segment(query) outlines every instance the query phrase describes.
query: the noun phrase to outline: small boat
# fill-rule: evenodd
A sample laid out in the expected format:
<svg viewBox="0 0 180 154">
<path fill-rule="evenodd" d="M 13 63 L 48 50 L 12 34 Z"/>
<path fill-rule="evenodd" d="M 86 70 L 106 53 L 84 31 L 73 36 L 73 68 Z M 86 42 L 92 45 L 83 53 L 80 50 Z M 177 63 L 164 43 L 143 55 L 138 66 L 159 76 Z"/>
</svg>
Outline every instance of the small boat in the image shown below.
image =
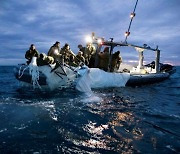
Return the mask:
<svg viewBox="0 0 180 154">
<path fill-rule="evenodd" d="M 92 88 L 114 87 L 131 86 L 141 86 L 141 85 L 157 83 L 169 78 L 177 69 L 173 66 L 168 64 L 164 64 L 160 63 L 160 51 L 157 46 L 156 48 L 152 48 L 145 44 L 142 46 L 135 45 L 127 43 L 127 38 L 130 34 L 130 28 L 133 20 L 135 16 L 135 11 L 138 1 L 137 0 L 133 12 L 130 16 L 131 18 L 128 30 L 125 34 L 126 37 L 124 42 L 114 42 L 112 37 L 110 40 L 106 40 L 103 38 L 95 36 L 94 32 L 89 39 L 91 44 L 92 44 L 96 47 L 96 51 L 95 56 L 93 60 L 94 62 L 90 69 L 86 65 L 75 68 L 66 64 L 59 64 L 58 68 L 53 71 L 56 65 L 37 66 L 35 56 L 32 62 L 28 65 L 24 64 L 22 65 L 18 65 L 15 69 L 15 76 L 17 80 L 21 81 L 21 83 L 30 85 L 36 86 L 40 88 L 45 86 L 51 89 L 75 87 L 78 91 L 88 91 Z M 134 48 L 139 54 L 138 65 L 134 66 L 129 66 L 122 63 L 118 69 L 112 71 L 111 66 L 112 58 L 115 48 L 119 48 L 124 47 Z M 99 54 L 104 47 L 108 47 L 110 50 L 109 52 L 108 69 L 105 71 L 98 68 Z M 156 56 L 154 61 L 150 64 L 144 65 L 144 56 L 143 54 L 144 50 L 154 52 Z"/>
<path fill-rule="evenodd" d="M 84 87 L 89 90 L 92 88 L 116 87 L 129 86 L 141 86 L 147 84 L 151 84 L 159 82 L 169 78 L 171 74 L 173 74 L 177 69 L 173 66 L 168 64 L 164 64 L 160 63 L 160 51 L 158 48 L 154 49 L 148 46 L 139 46 L 126 43 L 118 42 L 114 42 L 113 40 L 105 41 L 104 38 L 96 37 L 92 34 L 92 43 L 96 48 L 96 55 L 95 59 L 94 66 L 90 68 L 82 65 L 76 68 L 65 64 L 60 64 L 54 71 L 55 64 L 51 65 L 37 66 L 35 56 L 32 61 L 29 65 L 18 65 L 15 69 L 15 75 L 16 79 L 24 83 L 39 87 L 47 87 L 51 89 L 62 88 L 67 88 L 72 87 L 77 89 L 80 91 L 84 91 Z M 120 68 L 113 71 L 114 72 L 106 71 L 102 70 L 97 67 L 98 61 L 98 55 L 104 47 L 109 47 L 110 49 L 109 56 L 110 54 L 109 61 L 109 67 L 111 67 L 111 61 L 114 49 L 120 47 L 133 47 L 138 51 L 139 55 L 138 65 L 136 67 L 130 66 L 132 67 L 125 67 L 128 65 L 120 65 Z M 146 50 L 156 52 L 155 61 L 147 65 L 143 65 L 143 58 L 144 60 L 143 51 Z"/>
</svg>

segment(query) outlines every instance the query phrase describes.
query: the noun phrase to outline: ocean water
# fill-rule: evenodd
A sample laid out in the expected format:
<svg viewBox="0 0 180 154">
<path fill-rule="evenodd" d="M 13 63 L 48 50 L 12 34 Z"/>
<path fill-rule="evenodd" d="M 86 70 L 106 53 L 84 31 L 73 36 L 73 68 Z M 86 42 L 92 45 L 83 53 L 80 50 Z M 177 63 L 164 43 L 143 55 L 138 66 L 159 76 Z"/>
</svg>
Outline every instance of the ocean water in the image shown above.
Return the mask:
<svg viewBox="0 0 180 154">
<path fill-rule="evenodd" d="M 73 90 L 65 90 L 48 92 L 46 91 L 34 90 L 30 87 L 21 87 L 15 78 L 13 72 L 13 67 L 0 66 L 0 153 L 5 154 L 18 154 L 29 153 L 38 154 L 71 153 L 104 153 L 147 153 L 180 153 L 180 67 L 177 67 L 177 71 L 167 80 L 160 83 L 138 87 L 132 87 L 112 88 L 93 90 L 93 94 L 89 96 Z"/>
</svg>

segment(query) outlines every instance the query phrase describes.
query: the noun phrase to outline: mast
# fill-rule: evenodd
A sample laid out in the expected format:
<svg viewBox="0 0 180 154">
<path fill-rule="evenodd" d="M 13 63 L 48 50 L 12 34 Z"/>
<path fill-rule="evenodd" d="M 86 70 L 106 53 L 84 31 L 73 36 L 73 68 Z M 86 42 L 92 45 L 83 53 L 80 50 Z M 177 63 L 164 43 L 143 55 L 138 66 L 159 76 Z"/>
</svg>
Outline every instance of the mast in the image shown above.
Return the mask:
<svg viewBox="0 0 180 154">
<path fill-rule="evenodd" d="M 136 15 L 135 12 L 137 6 L 138 0 L 137 0 L 133 11 L 130 15 L 131 20 L 130 21 L 128 29 L 129 30 L 125 32 L 125 37 L 126 35 L 125 40 L 125 42 L 127 42 L 127 38 L 130 34 L 130 30 L 133 19 L 135 16 Z"/>
<path fill-rule="evenodd" d="M 160 50 L 158 49 L 158 45 L 155 52 L 156 52 L 155 66 L 155 70 L 157 74 L 159 72 L 159 68 L 160 58 Z"/>
</svg>

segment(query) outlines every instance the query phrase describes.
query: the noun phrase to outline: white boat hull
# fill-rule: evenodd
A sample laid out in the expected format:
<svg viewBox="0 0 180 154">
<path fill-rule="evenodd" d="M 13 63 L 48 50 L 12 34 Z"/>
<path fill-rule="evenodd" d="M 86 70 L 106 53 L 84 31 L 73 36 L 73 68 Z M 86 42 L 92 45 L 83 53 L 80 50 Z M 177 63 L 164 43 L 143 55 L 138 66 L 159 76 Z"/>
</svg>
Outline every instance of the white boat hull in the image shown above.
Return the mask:
<svg viewBox="0 0 180 154">
<path fill-rule="evenodd" d="M 86 89 L 93 88 L 101 88 L 114 87 L 135 86 L 139 86 L 147 84 L 151 84 L 163 81 L 169 77 L 171 73 L 169 72 L 152 73 L 148 74 L 141 74 L 119 73 L 114 73 L 106 72 L 97 68 L 88 68 L 86 67 L 82 69 L 82 68 L 76 71 L 75 70 L 65 66 L 64 65 L 63 70 L 58 68 L 58 69 L 52 72 L 51 73 L 52 68 L 49 66 L 43 66 L 39 67 L 39 77 L 38 82 L 41 87 L 48 87 L 52 89 L 67 87 L 75 88 L 81 91 L 82 87 L 86 87 Z M 29 69 L 23 70 L 29 66 L 27 65 L 19 65 L 14 69 L 16 79 L 22 82 L 33 85 L 32 84 L 32 77 L 29 73 Z"/>
</svg>

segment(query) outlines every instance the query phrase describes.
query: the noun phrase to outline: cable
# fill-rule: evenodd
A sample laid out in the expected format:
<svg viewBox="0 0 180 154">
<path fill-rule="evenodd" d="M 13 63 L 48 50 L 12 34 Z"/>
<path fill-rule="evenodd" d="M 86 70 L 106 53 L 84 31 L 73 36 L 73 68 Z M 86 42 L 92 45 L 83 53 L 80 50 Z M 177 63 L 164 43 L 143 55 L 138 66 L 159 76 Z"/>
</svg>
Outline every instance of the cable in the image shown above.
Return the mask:
<svg viewBox="0 0 180 154">
<path fill-rule="evenodd" d="M 132 22 L 133 19 L 135 15 L 135 11 L 137 6 L 138 0 L 137 0 L 134 8 L 133 13 L 131 13 L 131 19 L 129 24 L 128 31 L 124 34 L 126 35 L 125 40 L 125 42 L 127 42 L 127 38 L 130 34 L 130 30 Z"/>
</svg>

